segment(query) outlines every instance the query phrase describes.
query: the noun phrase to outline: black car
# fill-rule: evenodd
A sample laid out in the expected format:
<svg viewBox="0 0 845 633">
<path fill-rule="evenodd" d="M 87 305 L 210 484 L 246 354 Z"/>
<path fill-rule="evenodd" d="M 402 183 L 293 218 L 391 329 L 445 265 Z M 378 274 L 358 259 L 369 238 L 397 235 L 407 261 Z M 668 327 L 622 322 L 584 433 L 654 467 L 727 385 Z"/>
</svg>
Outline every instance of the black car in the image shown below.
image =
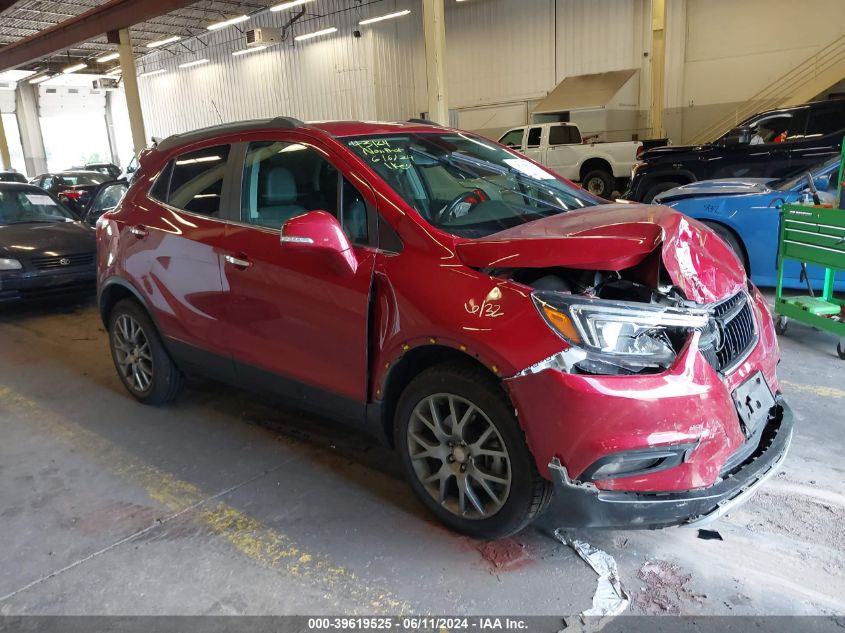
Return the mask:
<svg viewBox="0 0 845 633">
<path fill-rule="evenodd" d="M 88 204 L 92 193 L 96 191 L 101 184 L 114 179 L 111 175 L 98 172 L 79 170 L 41 174 L 29 182 L 44 189 L 57 196 L 63 202 L 78 214 L 81 215 Z"/>
<path fill-rule="evenodd" d="M 87 163 L 80 169 L 87 171 L 93 171 L 107 175 L 112 179 L 116 179 L 119 178 L 122 172 L 121 168 L 112 163 L 106 162 L 101 162 L 99 163 Z"/>
<path fill-rule="evenodd" d="M 96 257 L 95 232 L 91 226 L 82 222 L 52 194 L 28 184 L 0 183 L 0 303 L 18 300 L 78 294 L 95 291 Z"/>
<path fill-rule="evenodd" d="M 18 172 L 14 171 L 0 171 L 0 182 L 13 182 L 26 183 L 27 181 L 26 177 L 22 174 Z"/>
<path fill-rule="evenodd" d="M 700 146 L 665 146 L 645 151 L 633 169 L 628 191 L 625 198 L 650 203 L 658 193 L 695 181 L 722 178 L 781 178 L 817 164 L 840 153 L 845 129 L 845 100 L 829 100 L 767 111 L 750 117 L 715 141 Z"/>
</svg>

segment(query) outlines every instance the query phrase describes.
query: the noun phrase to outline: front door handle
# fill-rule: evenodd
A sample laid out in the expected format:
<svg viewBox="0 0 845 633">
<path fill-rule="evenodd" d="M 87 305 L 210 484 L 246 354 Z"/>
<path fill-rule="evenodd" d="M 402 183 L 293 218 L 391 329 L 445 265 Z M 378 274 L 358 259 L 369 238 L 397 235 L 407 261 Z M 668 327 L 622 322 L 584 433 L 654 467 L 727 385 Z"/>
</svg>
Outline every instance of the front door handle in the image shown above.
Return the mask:
<svg viewBox="0 0 845 633">
<path fill-rule="evenodd" d="M 244 269 L 248 268 L 252 266 L 252 262 L 244 257 L 245 256 L 238 257 L 231 255 L 224 255 L 224 261 L 229 264 L 237 268 Z"/>
<path fill-rule="evenodd" d="M 142 225 L 137 225 L 130 228 L 129 231 L 131 234 L 138 238 L 143 238 L 148 236 L 148 230 Z"/>
</svg>

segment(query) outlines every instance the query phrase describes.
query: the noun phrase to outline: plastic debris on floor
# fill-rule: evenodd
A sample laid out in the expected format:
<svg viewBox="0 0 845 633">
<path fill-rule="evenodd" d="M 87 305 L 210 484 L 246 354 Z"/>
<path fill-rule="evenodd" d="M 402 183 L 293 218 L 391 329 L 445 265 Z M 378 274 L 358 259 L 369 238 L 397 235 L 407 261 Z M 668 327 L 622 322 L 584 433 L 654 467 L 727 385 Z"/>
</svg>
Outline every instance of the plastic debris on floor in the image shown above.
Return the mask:
<svg viewBox="0 0 845 633">
<path fill-rule="evenodd" d="M 572 548 L 598 575 L 597 587 L 593 597 L 593 606 L 579 614 L 580 623 L 568 622 L 565 629 L 567 633 L 574 630 L 591 631 L 597 631 L 607 624 L 610 619 L 623 613 L 628 609 L 630 602 L 630 596 L 622 587 L 615 559 L 605 552 L 583 541 L 572 539 L 562 530 L 558 529 L 554 532 L 555 539 Z"/>
</svg>

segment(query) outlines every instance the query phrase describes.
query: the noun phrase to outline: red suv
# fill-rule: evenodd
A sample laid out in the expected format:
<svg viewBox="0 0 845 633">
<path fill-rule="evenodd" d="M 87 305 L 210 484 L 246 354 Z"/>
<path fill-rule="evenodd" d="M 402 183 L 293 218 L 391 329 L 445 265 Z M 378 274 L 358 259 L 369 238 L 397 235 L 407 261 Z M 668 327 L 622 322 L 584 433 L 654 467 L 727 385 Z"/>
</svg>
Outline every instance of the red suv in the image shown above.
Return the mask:
<svg viewBox="0 0 845 633">
<path fill-rule="evenodd" d="M 775 371 L 779 355 L 770 312 L 730 249 L 705 226 L 665 207 L 606 203 L 524 157 L 485 138 L 425 123 L 302 123 L 288 117 L 226 125 L 173 136 L 141 155 L 139 172 L 121 204 L 98 222 L 99 303 L 118 374 L 131 394 L 144 403 L 159 404 L 174 399 L 186 374 L 197 374 L 284 397 L 297 404 L 349 422 L 396 446 L 415 494 L 448 526 L 475 537 L 496 538 L 520 530 L 546 509 L 557 527 L 658 527 L 708 521 L 747 498 L 783 461 L 792 435 L 792 417 L 780 393 Z"/>
</svg>

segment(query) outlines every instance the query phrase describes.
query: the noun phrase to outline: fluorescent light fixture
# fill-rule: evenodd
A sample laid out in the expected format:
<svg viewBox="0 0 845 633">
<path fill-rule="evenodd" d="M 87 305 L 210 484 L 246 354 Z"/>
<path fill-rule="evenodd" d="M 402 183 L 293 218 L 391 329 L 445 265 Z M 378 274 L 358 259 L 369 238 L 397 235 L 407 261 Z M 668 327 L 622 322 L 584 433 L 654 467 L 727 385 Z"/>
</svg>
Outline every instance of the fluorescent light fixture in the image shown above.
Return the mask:
<svg viewBox="0 0 845 633">
<path fill-rule="evenodd" d="M 80 63 L 64 68 L 62 71 L 63 74 L 69 74 L 87 68 L 87 63 Z"/>
<path fill-rule="evenodd" d="M 403 10 L 401 11 L 395 12 L 384 15 L 361 20 L 357 23 L 360 25 L 365 25 L 374 23 L 390 19 L 401 17 L 409 14 L 412 12 L 409 10 Z"/>
<path fill-rule="evenodd" d="M 166 72 L 166 70 L 164 69 L 159 69 L 155 70 L 142 73 L 138 75 L 139 78 L 144 77 L 160 74 Z"/>
<path fill-rule="evenodd" d="M 216 30 L 232 25 L 246 21 L 250 19 L 250 16 L 246 15 L 241 15 L 229 19 L 214 23 L 210 24 L 206 27 L 209 30 Z"/>
<path fill-rule="evenodd" d="M 276 12 L 291 8 L 305 4 L 314 0 L 292 0 L 290 1 L 281 3 L 270 8 L 271 11 Z"/>
<path fill-rule="evenodd" d="M 310 33 L 297 36 L 294 39 L 297 41 L 307 40 L 312 38 L 337 32 L 338 29 L 335 27 L 330 27 L 325 29 L 320 30 Z"/>
<path fill-rule="evenodd" d="M 202 59 L 196 60 L 179 64 L 179 68 L 187 68 L 207 63 L 211 60 L 204 58 Z"/>
<path fill-rule="evenodd" d="M 146 46 L 148 48 L 155 48 L 178 41 L 182 38 L 176 35 L 160 40 L 147 43 Z"/>
<path fill-rule="evenodd" d="M 255 47 L 243 49 L 235 51 L 231 54 L 234 56 L 239 56 L 266 49 L 268 45 L 263 45 Z"/>
<path fill-rule="evenodd" d="M 45 73 L 32 78 L 29 81 L 30 84 L 37 84 L 47 80 L 51 78 L 51 76 L 49 73 Z"/>
<path fill-rule="evenodd" d="M 119 52 L 113 52 L 100 57 L 95 60 L 99 63 L 105 63 L 113 60 L 119 58 Z"/>
<path fill-rule="evenodd" d="M 122 73 L 122 70 L 120 66 L 113 68 L 105 73 L 105 74 L 109 76 L 113 76 L 118 75 Z"/>
</svg>

